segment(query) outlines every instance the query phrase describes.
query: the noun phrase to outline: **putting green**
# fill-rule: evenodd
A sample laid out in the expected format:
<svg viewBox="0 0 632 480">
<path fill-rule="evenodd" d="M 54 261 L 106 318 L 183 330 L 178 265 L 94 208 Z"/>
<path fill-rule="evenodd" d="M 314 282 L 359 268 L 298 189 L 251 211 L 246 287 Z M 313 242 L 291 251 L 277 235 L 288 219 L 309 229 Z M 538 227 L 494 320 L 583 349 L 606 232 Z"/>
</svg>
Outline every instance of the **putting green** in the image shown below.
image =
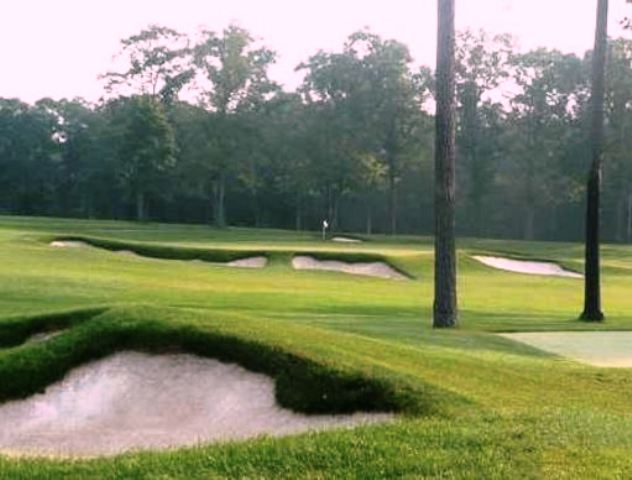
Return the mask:
<svg viewBox="0 0 632 480">
<path fill-rule="evenodd" d="M 523 343 L 544 351 L 566 357 L 584 363 L 595 366 L 602 367 L 632 368 L 632 332 L 621 332 L 537 332 L 502 334 L 503 337 Z"/>
</svg>

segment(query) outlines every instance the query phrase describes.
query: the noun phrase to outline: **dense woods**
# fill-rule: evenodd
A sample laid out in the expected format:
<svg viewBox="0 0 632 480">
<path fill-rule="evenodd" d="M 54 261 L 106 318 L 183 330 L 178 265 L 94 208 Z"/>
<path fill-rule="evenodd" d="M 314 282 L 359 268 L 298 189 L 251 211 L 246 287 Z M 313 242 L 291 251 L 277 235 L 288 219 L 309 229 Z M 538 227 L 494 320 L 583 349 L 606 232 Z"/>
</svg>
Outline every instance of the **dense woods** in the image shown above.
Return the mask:
<svg viewBox="0 0 632 480">
<path fill-rule="evenodd" d="M 164 27 L 153 26 L 121 42 L 121 53 L 129 68 L 105 74 L 104 99 L 92 105 L 80 99 L 60 100 L 42 99 L 31 105 L 16 99 L 0 98 L 0 213 L 148 220 L 313 229 L 326 217 L 335 230 L 394 233 L 431 233 L 433 224 L 434 73 L 429 67 L 415 68 L 406 45 L 365 31 L 353 33 L 337 52 L 319 51 L 296 67 L 305 74 L 303 84 L 293 92 L 283 90 L 267 76 L 277 54 L 260 45 L 245 29 L 231 25 L 221 33 L 204 32 L 193 38 Z M 547 239 L 582 239 L 585 202 L 585 180 L 590 161 L 588 139 L 591 51 L 582 57 L 553 50 L 518 51 L 509 35 L 491 36 L 483 32 L 464 31 L 456 35 L 457 131 L 457 232 L 462 235 Z M 602 208 L 603 237 L 610 241 L 632 242 L 632 41 L 618 37 L 609 41 L 606 78 Z"/>
</svg>

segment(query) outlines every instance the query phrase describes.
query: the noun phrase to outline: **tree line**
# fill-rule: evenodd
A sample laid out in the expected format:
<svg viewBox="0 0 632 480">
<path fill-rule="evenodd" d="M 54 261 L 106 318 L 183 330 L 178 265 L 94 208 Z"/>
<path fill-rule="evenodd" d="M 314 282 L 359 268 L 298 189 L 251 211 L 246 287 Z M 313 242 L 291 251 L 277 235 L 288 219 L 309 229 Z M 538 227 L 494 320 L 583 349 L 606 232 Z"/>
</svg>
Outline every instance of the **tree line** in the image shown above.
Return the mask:
<svg viewBox="0 0 632 480">
<path fill-rule="evenodd" d="M 42 99 L 31 105 L 17 99 L 0 98 L 0 213 L 149 220 L 314 229 L 326 218 L 337 231 L 400 233 L 431 233 L 433 228 L 435 123 L 432 106 L 438 93 L 434 73 L 429 67 L 415 68 L 407 46 L 364 30 L 351 34 L 338 52 L 319 51 L 296 67 L 305 74 L 302 84 L 292 92 L 284 90 L 267 76 L 277 53 L 259 45 L 247 30 L 232 24 L 220 33 L 205 31 L 193 38 L 163 26 L 152 26 L 120 42 L 124 69 L 104 74 L 107 89 L 101 102 Z M 456 222 L 458 235 L 579 240 L 583 235 L 586 173 L 590 163 L 590 72 L 592 51 L 582 57 L 544 48 L 520 53 L 509 35 L 491 36 L 483 31 L 456 33 L 454 56 L 456 99 Z M 632 65 L 632 40 L 618 38 L 609 40 L 604 115 L 603 236 L 610 241 L 632 241 Z"/>
</svg>

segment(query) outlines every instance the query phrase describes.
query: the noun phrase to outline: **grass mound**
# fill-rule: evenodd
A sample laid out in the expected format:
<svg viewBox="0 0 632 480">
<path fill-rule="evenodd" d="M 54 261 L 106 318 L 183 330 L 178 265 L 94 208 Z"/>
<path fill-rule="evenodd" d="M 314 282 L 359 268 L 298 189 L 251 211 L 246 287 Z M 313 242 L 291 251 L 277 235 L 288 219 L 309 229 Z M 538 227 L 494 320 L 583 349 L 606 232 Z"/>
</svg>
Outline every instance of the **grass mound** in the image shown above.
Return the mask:
<svg viewBox="0 0 632 480">
<path fill-rule="evenodd" d="M 96 308 L 78 309 L 48 314 L 44 314 L 33 316 L 17 316 L 0 319 L 0 347 L 10 347 L 22 344 L 26 339 L 35 334 L 40 333 L 68 328 L 88 320 L 106 311 L 106 307 L 94 307 Z"/>
<path fill-rule="evenodd" d="M 269 375 L 276 380 L 276 397 L 281 406 L 303 413 L 347 413 L 357 411 L 376 411 L 421 414 L 438 413 L 438 405 L 434 405 L 432 397 L 438 397 L 439 391 L 429 397 L 417 387 L 389 379 L 385 376 L 343 367 L 334 363 L 325 364 L 305 354 L 282 346 L 284 338 L 278 334 L 263 341 L 257 331 L 258 322 L 240 320 L 238 328 L 231 328 L 231 321 L 208 318 L 208 314 L 179 309 L 161 309 L 140 306 L 112 309 L 100 314 L 96 310 L 68 313 L 22 321 L 26 324 L 59 324 L 59 319 L 73 319 L 77 326 L 44 344 L 26 345 L 4 351 L 0 356 L 0 401 L 25 397 L 42 390 L 48 385 L 62 378 L 70 369 L 86 362 L 122 350 L 134 350 L 154 353 L 182 351 L 241 365 L 249 370 Z"/>
</svg>

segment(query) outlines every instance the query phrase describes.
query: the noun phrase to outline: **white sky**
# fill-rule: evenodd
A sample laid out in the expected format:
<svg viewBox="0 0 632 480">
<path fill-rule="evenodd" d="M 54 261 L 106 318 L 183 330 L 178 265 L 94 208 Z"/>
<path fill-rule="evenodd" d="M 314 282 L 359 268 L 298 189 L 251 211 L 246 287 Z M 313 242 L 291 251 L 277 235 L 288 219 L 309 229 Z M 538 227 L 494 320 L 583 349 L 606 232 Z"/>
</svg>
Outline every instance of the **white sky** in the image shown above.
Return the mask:
<svg viewBox="0 0 632 480">
<path fill-rule="evenodd" d="M 4 0 L 0 16 L 0 58 L 2 69 L 0 80 L 0 97 L 17 97 L 30 102 L 47 95 L 55 98 L 80 96 L 94 101 L 102 94 L 102 86 L 96 77 L 111 68 L 113 55 L 119 51 L 119 40 L 136 33 L 152 22 L 193 34 L 200 26 L 219 31 L 233 21 L 246 28 L 264 44 L 278 52 L 279 60 L 271 71 L 271 77 L 292 89 L 301 80 L 293 68 L 319 49 L 339 50 L 345 38 L 355 30 L 366 27 L 386 38 L 396 38 L 409 46 L 417 64 L 434 66 L 436 26 L 436 0 L 232 0 Z M 457 28 L 483 28 L 493 33 L 513 33 L 523 50 L 543 46 L 581 54 L 593 44 L 596 0 L 457 0 Z M 626 16 L 632 16 L 632 5 L 622 0 L 610 0 L 610 35 L 620 35 L 619 22 Z"/>
</svg>

